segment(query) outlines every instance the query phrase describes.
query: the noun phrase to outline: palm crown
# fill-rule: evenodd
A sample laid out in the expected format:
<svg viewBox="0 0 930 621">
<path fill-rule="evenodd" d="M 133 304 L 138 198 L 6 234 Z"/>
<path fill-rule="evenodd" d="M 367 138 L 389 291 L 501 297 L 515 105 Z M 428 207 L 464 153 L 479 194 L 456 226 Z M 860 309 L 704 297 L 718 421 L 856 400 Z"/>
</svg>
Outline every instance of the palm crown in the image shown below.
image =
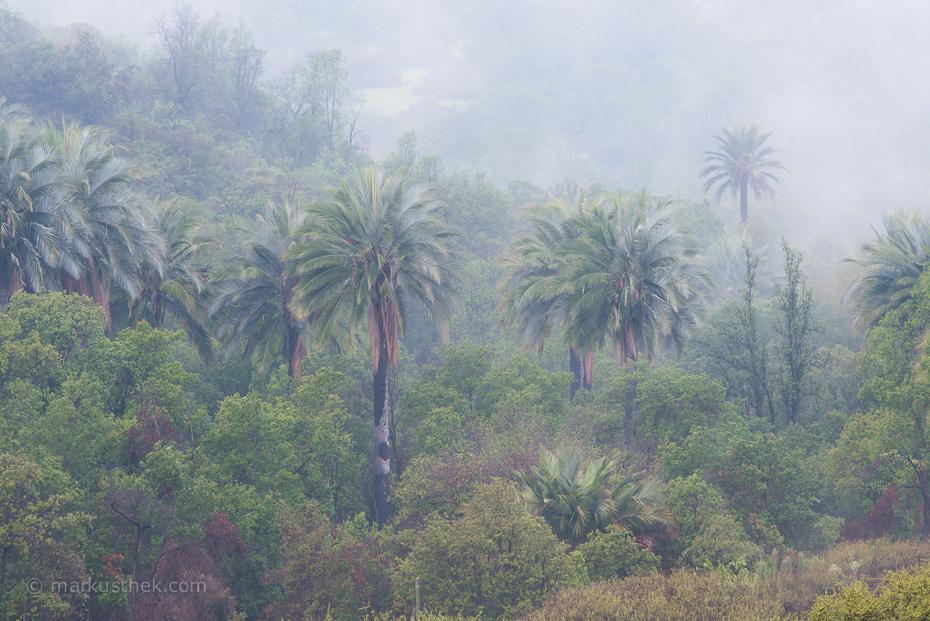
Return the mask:
<svg viewBox="0 0 930 621">
<path fill-rule="evenodd" d="M 927 250 L 930 246 L 930 222 L 918 211 L 897 210 L 883 217 L 885 233 L 875 232 L 875 238 L 861 246 L 857 257 L 846 260 L 858 264 L 861 270 L 855 283 L 846 297 L 857 309 L 856 325 L 862 330 L 876 324 L 887 312 L 895 312 L 909 299 L 922 274 L 927 257 Z"/>
<path fill-rule="evenodd" d="M 574 546 L 595 530 L 617 523 L 636 533 L 650 527 L 671 524 L 671 517 L 664 505 L 661 482 L 642 473 L 625 476 L 611 486 L 610 481 L 617 468 L 618 457 L 593 460 L 583 470 L 580 454 L 574 450 L 563 450 L 556 453 L 544 450 L 540 453 L 540 465 L 529 472 L 517 473 L 524 485 L 521 497 L 531 511 L 543 517 L 557 535 Z"/>
<path fill-rule="evenodd" d="M 300 364 L 306 354 L 306 346 L 309 339 L 309 321 L 295 318 L 289 306 L 296 280 L 287 276 L 284 254 L 294 241 L 293 230 L 307 216 L 296 204 L 269 204 L 264 213 L 256 218 L 256 227 L 240 232 L 246 236 L 245 243 L 230 250 L 227 264 L 214 270 L 212 278 L 215 283 L 214 295 L 208 311 L 216 320 L 216 332 L 226 356 L 230 356 L 240 348 L 243 356 L 254 360 L 260 373 L 267 373 L 282 353 L 288 362 L 290 376 L 299 377 Z"/>
<path fill-rule="evenodd" d="M 752 126 L 737 126 L 731 130 L 722 127 L 721 134 L 713 136 L 717 143 L 717 150 L 705 152 L 705 166 L 698 175 L 706 180 L 702 188 L 705 193 L 718 185 L 715 200 L 719 201 L 720 197 L 727 191 L 740 196 L 741 220 L 745 224 L 748 219 L 748 202 L 747 197 L 748 187 L 752 188 L 758 201 L 764 191 L 773 200 L 775 194 L 770 182 L 778 182 L 777 177 L 766 169 L 779 169 L 787 171 L 786 167 L 780 163 L 766 158 L 777 150 L 762 146 L 771 133 L 759 134 L 759 125 Z"/>
<path fill-rule="evenodd" d="M 501 324 L 515 326 L 524 347 L 541 351 L 554 326 L 564 322 L 569 308 L 570 297 L 567 293 L 553 294 L 554 284 L 560 272 L 567 265 L 554 253 L 564 241 L 578 238 L 581 234 L 576 223 L 577 216 L 588 206 L 586 195 L 582 190 L 572 204 L 558 199 L 542 206 L 531 207 L 524 212 L 524 218 L 532 228 L 531 233 L 515 238 L 504 264 L 509 271 L 498 287 L 501 312 Z M 578 388 L 591 389 L 593 350 L 579 353 L 570 343 L 570 369 L 576 375 L 570 391 L 573 397 Z"/>
<path fill-rule="evenodd" d="M 648 358 L 660 350 L 673 354 L 679 352 L 706 310 L 710 289 L 706 275 L 694 261 L 700 249 L 696 240 L 674 223 L 674 204 L 670 199 L 651 197 L 643 191 L 634 195 L 615 195 L 604 199 L 578 217 L 577 225 L 583 233 L 579 238 L 562 243 L 556 254 L 564 260 L 567 266 L 554 281 L 557 291 L 572 296 L 566 321 L 568 339 L 583 351 L 598 349 L 609 337 L 623 365 L 644 355 Z"/>
</svg>

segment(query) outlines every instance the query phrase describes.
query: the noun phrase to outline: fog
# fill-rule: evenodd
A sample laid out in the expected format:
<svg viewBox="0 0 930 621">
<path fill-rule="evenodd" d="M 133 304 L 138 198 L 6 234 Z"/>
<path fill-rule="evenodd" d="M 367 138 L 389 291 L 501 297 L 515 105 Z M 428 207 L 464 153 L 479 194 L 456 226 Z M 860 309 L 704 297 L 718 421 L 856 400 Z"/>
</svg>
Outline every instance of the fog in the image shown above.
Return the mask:
<svg viewBox="0 0 930 621">
<path fill-rule="evenodd" d="M 396 148 L 398 136 L 411 129 L 417 132 L 420 153 L 440 153 L 448 170 L 485 171 L 501 186 L 519 178 L 546 187 L 563 179 L 700 198 L 698 171 L 719 127 L 760 122 L 792 174 L 783 176 L 777 204 L 752 202 L 750 209 L 765 210 L 770 221 L 803 243 L 816 234 L 860 238 L 892 207 L 921 205 L 930 191 L 927 82 L 922 75 L 930 62 L 930 44 L 923 31 L 930 12 L 925 3 L 903 1 L 885 4 L 860 1 L 791 2 L 661 0 L 656 2 L 495 2 L 484 0 L 461 3 L 362 0 L 354 3 L 273 1 L 224 3 L 196 0 L 194 7 L 204 19 L 218 12 L 229 27 L 241 21 L 256 31 L 258 47 L 268 51 L 266 78 L 279 74 L 308 51 L 336 48 L 343 50 L 356 106 L 364 104 L 359 121 L 374 158 Z M 12 8 L 43 24 L 89 23 L 111 37 L 123 35 L 147 51 L 153 43 L 151 20 L 174 9 L 168 0 L 143 3 L 51 0 L 11 0 Z"/>
</svg>

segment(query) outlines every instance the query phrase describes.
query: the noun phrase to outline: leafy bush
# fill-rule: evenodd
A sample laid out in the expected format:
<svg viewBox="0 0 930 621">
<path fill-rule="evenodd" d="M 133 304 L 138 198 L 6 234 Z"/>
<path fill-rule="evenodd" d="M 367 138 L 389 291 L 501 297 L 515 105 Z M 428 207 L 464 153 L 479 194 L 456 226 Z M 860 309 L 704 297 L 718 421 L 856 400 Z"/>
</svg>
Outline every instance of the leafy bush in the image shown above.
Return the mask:
<svg viewBox="0 0 930 621">
<path fill-rule="evenodd" d="M 726 580 L 714 572 L 696 573 L 689 570 L 680 570 L 667 577 L 660 574 L 630 578 L 620 581 L 598 582 L 585 587 L 563 590 L 550 599 L 538 610 L 523 617 L 528 621 L 747 621 L 778 618 L 778 611 L 771 602 L 760 598 L 756 588 L 751 583 Z"/>
<path fill-rule="evenodd" d="M 478 488 L 465 508 L 462 519 L 449 521 L 436 514 L 430 517 L 424 529 L 418 533 L 411 552 L 396 573 L 395 598 L 405 601 L 408 616 L 414 604 L 414 579 L 420 576 L 423 606 L 432 611 L 446 614 L 481 615 L 486 618 L 511 617 L 530 606 L 539 604 L 557 587 L 580 583 L 583 579 L 566 548 L 541 520 L 529 517 L 518 502 L 512 485 L 498 480 Z"/>
<path fill-rule="evenodd" d="M 809 621 L 924 621 L 930 617 L 930 568 L 912 568 L 888 575 L 886 579 L 873 594 L 863 582 L 857 582 L 836 593 L 820 597 L 809 614 Z"/>
<path fill-rule="evenodd" d="M 593 580 L 605 580 L 611 578 L 622 578 L 632 575 L 643 575 L 658 571 L 660 564 L 659 557 L 647 550 L 640 550 L 634 541 L 630 532 L 616 525 L 611 525 L 604 531 L 598 531 L 589 535 L 586 542 L 578 548 L 583 556 L 589 578 Z"/>
</svg>

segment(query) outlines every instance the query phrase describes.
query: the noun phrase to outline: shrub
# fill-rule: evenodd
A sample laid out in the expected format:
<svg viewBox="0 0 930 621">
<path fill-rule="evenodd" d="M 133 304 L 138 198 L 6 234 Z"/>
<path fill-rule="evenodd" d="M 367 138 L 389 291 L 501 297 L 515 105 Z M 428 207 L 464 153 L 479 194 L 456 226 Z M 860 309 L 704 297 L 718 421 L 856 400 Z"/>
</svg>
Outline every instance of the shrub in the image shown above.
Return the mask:
<svg viewBox="0 0 930 621">
<path fill-rule="evenodd" d="M 540 603 L 557 587 L 580 583 L 582 579 L 576 564 L 566 552 L 567 546 L 560 543 L 541 520 L 529 517 L 518 502 L 512 485 L 498 480 L 478 488 L 464 510 L 462 518 L 452 521 L 435 514 L 428 519 L 426 527 L 418 533 L 411 552 L 395 573 L 395 599 L 405 601 L 404 614 L 409 615 L 414 603 L 414 579 L 420 576 L 423 606 L 434 613 L 476 615 L 489 619 L 505 616 L 511 617 L 526 608 Z"/>
<path fill-rule="evenodd" d="M 579 549 L 584 558 L 588 576 L 592 580 L 605 580 L 611 578 L 622 578 L 632 575 L 643 575 L 658 571 L 660 564 L 659 558 L 648 550 L 640 550 L 633 540 L 630 532 L 617 525 L 611 525 L 606 530 L 593 533 Z"/>
<path fill-rule="evenodd" d="M 836 593 L 819 598 L 809 615 L 809 621 L 926 621 L 930 616 L 930 568 L 909 568 L 896 573 L 890 573 L 873 594 L 863 582 L 857 582 Z"/>
<path fill-rule="evenodd" d="M 779 612 L 770 601 L 762 600 L 752 583 L 724 579 L 716 572 L 696 573 L 689 570 L 680 570 L 667 577 L 660 574 L 630 578 L 620 581 L 598 582 L 585 587 L 565 589 L 552 597 L 540 609 L 525 616 L 525 621 L 755 621 L 778 619 Z"/>
</svg>

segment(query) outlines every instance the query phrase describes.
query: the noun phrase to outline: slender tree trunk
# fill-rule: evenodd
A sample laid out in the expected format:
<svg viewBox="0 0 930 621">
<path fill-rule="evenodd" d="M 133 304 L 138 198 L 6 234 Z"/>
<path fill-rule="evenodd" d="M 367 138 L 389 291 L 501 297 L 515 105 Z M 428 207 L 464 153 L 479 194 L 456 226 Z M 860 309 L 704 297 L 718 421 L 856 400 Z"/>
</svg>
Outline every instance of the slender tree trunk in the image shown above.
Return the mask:
<svg viewBox="0 0 930 621">
<path fill-rule="evenodd" d="M 300 379 L 301 375 L 300 366 L 306 354 L 306 352 L 298 330 L 289 323 L 287 328 L 288 340 L 288 354 L 289 376 L 295 379 Z"/>
<path fill-rule="evenodd" d="M 6 308 L 9 304 L 11 296 L 11 291 L 10 280 L 6 274 L 0 274 L 0 308 Z"/>
<path fill-rule="evenodd" d="M 594 350 L 587 352 L 581 360 L 582 363 L 581 386 L 584 390 L 591 391 L 593 390 L 593 376 Z"/>
<path fill-rule="evenodd" d="M 930 537 L 930 482 L 925 471 L 922 462 L 918 472 L 918 480 L 923 502 L 922 511 L 921 538 L 922 542 L 927 542 Z"/>
<path fill-rule="evenodd" d="M 625 392 L 625 406 L 624 410 L 625 416 L 625 441 L 628 449 L 632 446 L 638 411 L 637 396 L 636 391 L 637 387 L 633 369 L 628 368 L 630 362 L 634 363 L 638 361 L 638 349 L 631 323 L 624 332 L 626 336 L 624 345 L 621 349 L 621 366 L 625 368 L 627 372 L 631 374 L 630 383 Z"/>
<path fill-rule="evenodd" d="M 748 178 L 743 177 L 740 182 L 740 210 L 741 220 L 744 225 L 748 222 Z"/>
<path fill-rule="evenodd" d="M 624 410 L 625 418 L 624 422 L 625 434 L 625 443 L 627 448 L 631 448 L 633 441 L 637 416 L 637 388 L 635 378 L 630 377 L 630 383 L 625 392 L 625 405 Z"/>
<path fill-rule="evenodd" d="M 374 442 L 373 468 L 374 472 L 373 492 L 376 523 L 379 529 L 391 522 L 393 515 L 393 506 L 390 498 L 391 476 L 390 468 L 389 421 L 389 407 L 387 385 L 389 361 L 387 341 L 384 330 L 381 330 L 379 365 L 374 374 L 374 406 L 373 410 L 374 424 L 373 430 Z"/>
<path fill-rule="evenodd" d="M 574 379 L 570 385 L 570 398 L 573 399 L 575 394 L 582 384 L 582 363 L 580 358 L 574 348 L 569 347 L 569 359 L 570 371 L 573 375 Z"/>
</svg>

